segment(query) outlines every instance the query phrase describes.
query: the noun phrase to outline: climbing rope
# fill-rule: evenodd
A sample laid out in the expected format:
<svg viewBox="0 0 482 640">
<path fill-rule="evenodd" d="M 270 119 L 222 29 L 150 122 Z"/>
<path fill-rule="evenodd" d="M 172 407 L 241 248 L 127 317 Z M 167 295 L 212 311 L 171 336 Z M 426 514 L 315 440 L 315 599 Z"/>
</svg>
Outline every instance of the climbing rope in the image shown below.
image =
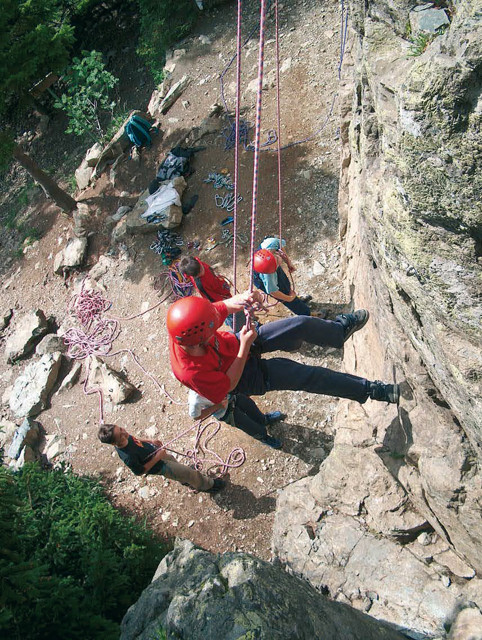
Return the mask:
<svg viewBox="0 0 482 640">
<path fill-rule="evenodd" d="M 253 258 L 254 257 L 255 239 L 257 211 L 258 182 L 259 178 L 260 131 L 261 127 L 262 91 L 264 64 L 265 27 L 266 13 L 266 0 L 260 0 L 261 4 L 260 11 L 259 53 L 258 56 L 258 81 L 256 107 L 255 138 L 254 145 L 253 175 L 252 196 L 251 231 L 250 264 L 250 291 L 253 291 L 254 281 Z"/>
<path fill-rule="evenodd" d="M 155 309 L 172 295 L 176 298 L 186 295 L 185 283 L 180 283 L 178 279 L 178 268 L 170 268 L 165 276 L 172 289 L 166 293 L 159 302 L 142 312 L 126 317 L 103 317 L 112 306 L 112 302 L 104 298 L 100 292 L 85 288 L 87 277 L 83 281 L 79 293 L 72 297 L 68 305 L 69 312 L 77 318 L 82 328 L 72 327 L 63 335 L 68 357 L 77 360 L 84 360 L 90 356 L 114 357 L 123 354 L 129 354 L 140 369 L 171 402 L 178 405 L 186 404 L 175 399 L 142 364 L 132 349 L 126 348 L 112 352 L 113 344 L 121 332 L 120 322 L 135 319 Z M 196 469 L 201 470 L 205 464 L 211 464 L 206 472 L 220 476 L 225 475 L 229 469 L 241 466 L 247 457 L 241 447 L 235 447 L 224 460 L 208 446 L 220 428 L 220 423 L 212 420 L 208 424 L 199 421 L 162 447 L 180 456 L 189 457 Z M 85 395 L 97 394 L 99 402 L 99 423 L 104 424 L 104 399 L 102 390 L 99 386 L 89 387 L 93 359 L 89 359 L 83 385 Z M 185 453 L 176 450 L 168 445 L 196 429 L 194 448 Z M 213 434 L 207 431 L 211 423 L 216 425 Z"/>
<path fill-rule="evenodd" d="M 281 163 L 281 118 L 280 95 L 280 66 L 279 43 L 279 31 L 278 0 L 275 0 L 275 30 L 276 74 L 277 100 L 277 129 L 278 133 L 277 140 L 277 154 L 278 176 L 278 198 L 279 238 L 280 250 L 282 246 L 282 186 Z"/>
</svg>

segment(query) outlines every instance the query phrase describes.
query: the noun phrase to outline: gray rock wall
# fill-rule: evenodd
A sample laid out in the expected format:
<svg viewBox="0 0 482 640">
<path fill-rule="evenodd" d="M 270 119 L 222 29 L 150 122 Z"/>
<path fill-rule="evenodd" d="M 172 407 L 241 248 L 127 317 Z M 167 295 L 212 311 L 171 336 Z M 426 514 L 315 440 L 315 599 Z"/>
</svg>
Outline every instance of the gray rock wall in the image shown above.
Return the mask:
<svg viewBox="0 0 482 640">
<path fill-rule="evenodd" d="M 290 569 L 333 597 L 395 624 L 413 638 L 445 638 L 458 605 L 474 602 L 482 607 L 481 583 L 476 574 L 482 570 L 482 486 L 480 470 L 482 435 L 482 357 L 481 348 L 482 216 L 481 145 L 480 128 L 482 113 L 482 0 L 452 2 L 451 25 L 444 34 L 436 37 L 421 56 L 412 57 L 407 31 L 410 10 L 421 2 L 397 0 L 350 1 L 351 26 L 340 105 L 342 147 L 339 204 L 347 288 L 354 293 L 356 306 L 370 309 L 370 324 L 345 345 L 345 370 L 365 376 L 403 383 L 403 397 L 399 408 L 341 402 L 333 450 L 314 479 L 306 479 L 284 491 L 279 498 L 273 540 L 274 552 Z"/>
<path fill-rule="evenodd" d="M 177 540 L 174 551 L 162 560 L 150 586 L 145 589 L 137 603 L 128 610 L 121 624 L 121 640 L 153 640 L 164 628 L 168 639 L 205 640 L 267 639 L 272 640 L 313 640 L 318 637 L 333 640 L 403 640 L 399 633 L 367 616 L 342 604 L 330 602 L 309 585 L 288 574 L 281 568 L 242 553 L 227 553 L 217 556 L 195 547 L 188 541 Z"/>
</svg>

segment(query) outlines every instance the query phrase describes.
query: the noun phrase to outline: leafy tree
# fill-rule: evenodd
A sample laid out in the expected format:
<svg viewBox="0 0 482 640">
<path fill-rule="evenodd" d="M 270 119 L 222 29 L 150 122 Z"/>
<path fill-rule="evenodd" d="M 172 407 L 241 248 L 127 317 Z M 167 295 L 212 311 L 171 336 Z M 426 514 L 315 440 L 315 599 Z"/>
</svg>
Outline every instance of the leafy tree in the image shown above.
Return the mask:
<svg viewBox="0 0 482 640">
<path fill-rule="evenodd" d="M 196 20 L 198 13 L 194 0 L 138 0 L 140 12 L 140 33 L 138 52 L 152 72 L 155 82 L 162 82 L 162 70 L 164 65 L 166 49 L 176 41 L 187 35 L 191 30 Z"/>
<path fill-rule="evenodd" d="M 0 631 L 3 637 L 15 640 L 50 640 L 54 638 L 113 640 L 119 636 L 119 621 L 149 581 L 166 548 L 158 543 L 145 526 L 123 516 L 109 504 L 98 481 L 78 477 L 62 470 L 47 472 L 34 465 L 26 465 L 19 474 L 0 468 Z"/>
<path fill-rule="evenodd" d="M 102 139 L 104 131 L 101 122 L 102 113 L 110 111 L 111 117 L 116 102 L 109 99 L 109 94 L 118 82 L 118 79 L 105 69 L 101 53 L 94 50 L 90 52 L 84 51 L 82 59 L 75 57 L 71 66 L 64 78 L 67 90 L 55 103 L 55 107 L 64 110 L 69 118 L 69 125 L 65 132 L 80 135 L 88 133 L 95 139 Z"/>
<path fill-rule="evenodd" d="M 50 72 L 58 73 L 68 62 L 70 49 L 74 40 L 73 28 L 68 21 L 67 2 L 60 0 L 3 0 L 0 15 L 0 96 L 0 112 L 4 113 L 11 104 L 24 98 L 32 84 Z"/>
</svg>

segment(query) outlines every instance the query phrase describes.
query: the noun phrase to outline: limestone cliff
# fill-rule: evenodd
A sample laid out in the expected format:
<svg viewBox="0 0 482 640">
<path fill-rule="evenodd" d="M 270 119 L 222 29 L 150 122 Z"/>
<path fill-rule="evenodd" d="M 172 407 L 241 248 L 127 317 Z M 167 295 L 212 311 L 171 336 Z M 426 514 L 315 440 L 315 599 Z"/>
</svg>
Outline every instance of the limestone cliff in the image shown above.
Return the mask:
<svg viewBox="0 0 482 640">
<path fill-rule="evenodd" d="M 451 21 L 446 32 L 434 38 L 422 55 L 412 56 L 414 47 L 408 39 L 410 10 L 424 3 L 408 0 L 354 0 L 350 1 L 351 30 L 344 70 L 341 107 L 342 160 L 339 203 L 342 237 L 344 241 L 346 281 L 358 307 L 371 309 L 371 329 L 360 332 L 345 347 L 345 368 L 368 376 L 401 382 L 404 396 L 399 408 L 341 403 L 334 448 L 315 478 L 302 481 L 284 492 L 279 501 L 274 540 L 275 553 L 293 570 L 337 598 L 397 624 L 413 637 L 443 637 L 456 606 L 466 600 L 482 604 L 482 589 L 474 570 L 482 571 L 482 488 L 479 468 L 482 450 L 481 256 L 482 236 L 481 125 L 482 107 L 482 1 L 444 3 Z"/>
</svg>

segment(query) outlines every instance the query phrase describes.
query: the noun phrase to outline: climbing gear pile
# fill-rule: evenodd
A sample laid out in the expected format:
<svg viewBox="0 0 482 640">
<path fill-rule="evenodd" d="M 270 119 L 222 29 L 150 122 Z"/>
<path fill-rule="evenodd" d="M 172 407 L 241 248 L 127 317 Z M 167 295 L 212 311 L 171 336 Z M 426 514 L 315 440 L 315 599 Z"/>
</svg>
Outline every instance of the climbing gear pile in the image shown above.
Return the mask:
<svg viewBox="0 0 482 640">
<path fill-rule="evenodd" d="M 163 229 L 157 231 L 157 240 L 151 244 L 150 249 L 161 256 L 163 265 L 169 265 L 181 254 L 182 250 L 181 248 L 184 244 L 182 237 L 173 231 L 167 229 Z"/>
</svg>

